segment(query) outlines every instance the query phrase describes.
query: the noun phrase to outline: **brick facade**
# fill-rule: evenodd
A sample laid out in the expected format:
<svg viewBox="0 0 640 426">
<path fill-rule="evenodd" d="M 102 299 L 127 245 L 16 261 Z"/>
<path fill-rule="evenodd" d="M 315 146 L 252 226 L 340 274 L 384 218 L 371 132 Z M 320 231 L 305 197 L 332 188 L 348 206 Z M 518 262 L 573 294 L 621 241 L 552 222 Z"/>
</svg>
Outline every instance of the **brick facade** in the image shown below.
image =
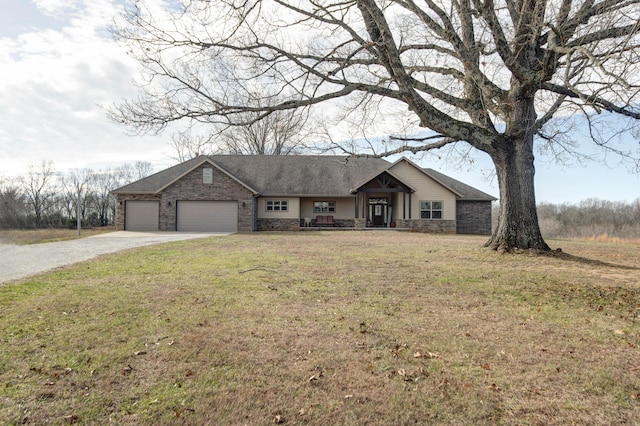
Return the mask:
<svg viewBox="0 0 640 426">
<path fill-rule="evenodd" d="M 490 201 L 458 201 L 456 205 L 456 223 L 457 221 L 456 232 L 459 234 L 467 234 L 490 235 L 492 231 L 491 224 L 492 206 Z"/>
<path fill-rule="evenodd" d="M 161 201 L 161 197 L 159 195 L 139 194 L 130 194 L 124 195 L 119 193 L 116 197 L 116 211 L 115 224 L 116 230 L 120 231 L 125 229 L 125 209 L 126 201 Z"/>
<path fill-rule="evenodd" d="M 203 168 L 212 168 L 208 163 L 193 170 L 163 190 L 157 195 L 118 194 L 117 201 L 116 230 L 124 230 L 124 208 L 126 201 L 160 200 L 160 210 L 159 227 L 160 231 L 176 231 L 176 217 L 177 201 L 199 201 L 203 200 L 220 201 L 238 201 L 238 232 L 250 232 L 254 230 L 254 197 L 250 190 L 216 168 L 213 168 L 213 182 L 209 184 L 203 184 Z"/>
</svg>

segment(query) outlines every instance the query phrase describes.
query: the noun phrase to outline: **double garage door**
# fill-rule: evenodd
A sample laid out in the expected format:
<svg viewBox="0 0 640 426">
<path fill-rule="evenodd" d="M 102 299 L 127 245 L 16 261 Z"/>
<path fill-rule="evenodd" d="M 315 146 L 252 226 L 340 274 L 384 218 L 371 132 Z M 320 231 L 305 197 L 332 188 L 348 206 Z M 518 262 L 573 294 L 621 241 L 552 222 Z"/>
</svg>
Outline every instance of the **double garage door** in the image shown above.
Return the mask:
<svg viewBox="0 0 640 426">
<path fill-rule="evenodd" d="M 238 223 L 238 203 L 235 201 L 177 201 L 177 231 L 190 232 L 236 232 Z"/>
<path fill-rule="evenodd" d="M 184 232 L 236 232 L 238 224 L 238 205 L 236 201 L 177 201 L 176 212 L 176 230 Z M 131 231 L 159 231 L 159 201 L 127 201 L 125 207 L 125 229 Z"/>
</svg>

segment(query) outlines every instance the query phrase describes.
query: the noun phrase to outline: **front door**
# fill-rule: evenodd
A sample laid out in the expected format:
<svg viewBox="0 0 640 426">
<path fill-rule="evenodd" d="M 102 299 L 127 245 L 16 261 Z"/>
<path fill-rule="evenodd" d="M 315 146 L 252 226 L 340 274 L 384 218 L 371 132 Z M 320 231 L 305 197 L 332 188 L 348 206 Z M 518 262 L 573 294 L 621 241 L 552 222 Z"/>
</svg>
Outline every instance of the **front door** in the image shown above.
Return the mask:
<svg viewBox="0 0 640 426">
<path fill-rule="evenodd" d="M 388 198 L 369 198 L 369 219 L 372 226 L 379 226 L 381 227 L 386 225 L 386 220 L 388 209 Z"/>
</svg>

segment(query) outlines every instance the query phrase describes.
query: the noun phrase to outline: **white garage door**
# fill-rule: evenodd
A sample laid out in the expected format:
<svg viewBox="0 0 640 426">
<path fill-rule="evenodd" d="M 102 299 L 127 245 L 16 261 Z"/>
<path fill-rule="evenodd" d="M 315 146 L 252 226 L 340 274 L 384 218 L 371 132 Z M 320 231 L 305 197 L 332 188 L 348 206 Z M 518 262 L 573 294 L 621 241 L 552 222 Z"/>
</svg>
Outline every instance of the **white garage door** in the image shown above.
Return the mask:
<svg viewBox="0 0 640 426">
<path fill-rule="evenodd" d="M 147 232 L 158 231 L 159 227 L 159 201 L 125 201 L 125 230 L 130 231 L 138 231 Z"/>
<path fill-rule="evenodd" d="M 185 232 L 236 232 L 238 224 L 238 205 L 237 201 L 178 201 L 177 206 L 177 230 Z"/>
</svg>

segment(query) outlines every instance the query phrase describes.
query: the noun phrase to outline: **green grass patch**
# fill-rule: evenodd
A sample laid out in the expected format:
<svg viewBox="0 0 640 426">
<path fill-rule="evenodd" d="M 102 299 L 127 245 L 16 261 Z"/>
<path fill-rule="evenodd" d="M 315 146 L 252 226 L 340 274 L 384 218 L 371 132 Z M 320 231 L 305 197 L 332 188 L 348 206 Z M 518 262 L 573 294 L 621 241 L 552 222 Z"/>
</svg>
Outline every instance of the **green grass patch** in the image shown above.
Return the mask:
<svg viewBox="0 0 640 426">
<path fill-rule="evenodd" d="M 480 248 L 484 238 L 403 233 L 336 232 L 289 234 L 252 234 L 169 243 L 118 253 L 0 287 L 0 424 L 276 424 L 603 424 L 636 422 L 640 417 L 640 284 L 637 246 L 563 241 L 564 257 L 501 255 Z"/>
</svg>

